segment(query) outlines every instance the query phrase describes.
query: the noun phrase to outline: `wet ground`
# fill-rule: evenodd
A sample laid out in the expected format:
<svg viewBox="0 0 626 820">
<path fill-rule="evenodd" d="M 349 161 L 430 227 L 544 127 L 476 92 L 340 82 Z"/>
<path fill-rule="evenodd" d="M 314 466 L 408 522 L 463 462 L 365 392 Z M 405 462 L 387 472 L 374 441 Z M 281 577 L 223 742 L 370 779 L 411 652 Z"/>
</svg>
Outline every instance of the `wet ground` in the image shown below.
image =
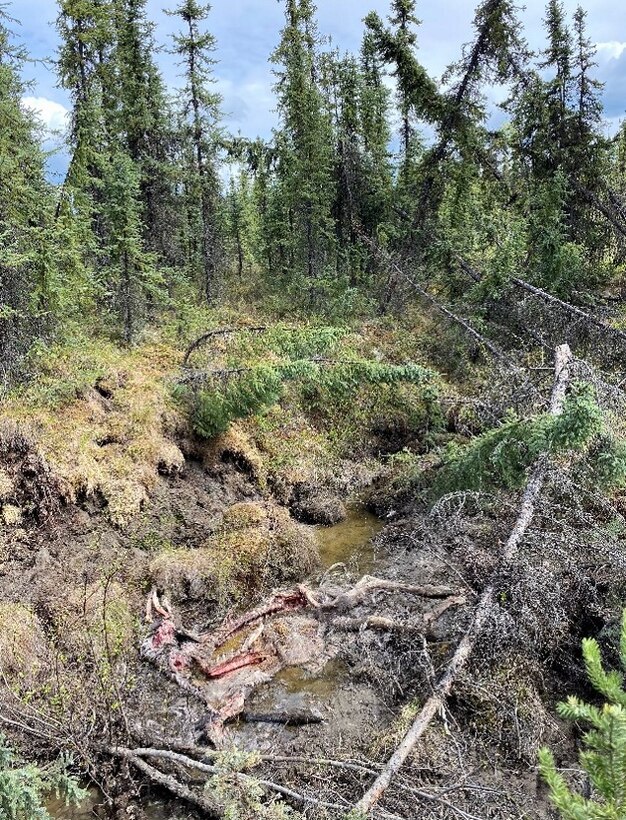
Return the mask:
<svg viewBox="0 0 626 820">
<path fill-rule="evenodd" d="M 367 687 L 353 684 L 351 670 L 339 659 L 332 659 L 319 673 L 311 674 L 298 667 L 289 667 L 283 670 L 269 683 L 259 687 L 250 697 L 245 707 L 248 713 L 293 712 L 309 709 L 318 712 L 324 721 L 321 729 L 317 726 L 293 727 L 269 723 L 240 722 L 230 727 L 229 734 L 233 745 L 262 752 L 282 748 L 304 748 L 315 738 L 315 745 L 324 745 L 324 732 L 328 732 L 337 743 L 337 733 L 349 744 L 352 732 L 357 738 L 363 731 L 363 716 L 373 717 L 381 710 L 375 694 Z M 362 508 L 352 507 L 345 520 L 334 526 L 316 528 L 323 572 L 331 571 L 349 574 L 356 579 L 376 570 L 376 555 L 373 539 L 383 526 L 382 522 Z M 99 793 L 95 793 L 79 808 L 67 808 L 60 801 L 52 800 L 47 808 L 54 820 L 94 820 L 94 806 L 99 802 Z M 165 803 L 155 802 L 143 806 L 148 820 L 170 820 L 175 816 Z"/>
</svg>

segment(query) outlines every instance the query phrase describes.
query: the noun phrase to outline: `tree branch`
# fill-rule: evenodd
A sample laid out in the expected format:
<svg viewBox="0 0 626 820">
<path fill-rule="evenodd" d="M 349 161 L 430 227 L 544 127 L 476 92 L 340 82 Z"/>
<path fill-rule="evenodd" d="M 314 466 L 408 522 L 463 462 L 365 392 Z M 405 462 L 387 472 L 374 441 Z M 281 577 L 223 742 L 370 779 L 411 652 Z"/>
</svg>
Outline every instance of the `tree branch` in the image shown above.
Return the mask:
<svg viewBox="0 0 626 820">
<path fill-rule="evenodd" d="M 355 810 L 367 815 L 383 795 L 406 760 L 437 714 L 441 712 L 457 678 L 468 663 L 483 628 L 498 605 L 494 579 L 501 570 L 515 558 L 520 543 L 533 519 L 535 506 L 544 485 L 549 459 L 548 454 L 543 454 L 536 462 L 526 486 L 517 519 L 504 548 L 497 570 L 492 575 L 491 580 L 481 595 L 468 628 L 457 648 L 444 673 L 435 686 L 433 693 L 423 706 L 412 725 L 383 770 L 372 785 L 355 806 Z M 572 357 L 569 345 L 562 345 L 556 349 L 555 362 L 555 376 L 550 405 L 550 414 L 560 416 L 570 376 Z"/>
</svg>

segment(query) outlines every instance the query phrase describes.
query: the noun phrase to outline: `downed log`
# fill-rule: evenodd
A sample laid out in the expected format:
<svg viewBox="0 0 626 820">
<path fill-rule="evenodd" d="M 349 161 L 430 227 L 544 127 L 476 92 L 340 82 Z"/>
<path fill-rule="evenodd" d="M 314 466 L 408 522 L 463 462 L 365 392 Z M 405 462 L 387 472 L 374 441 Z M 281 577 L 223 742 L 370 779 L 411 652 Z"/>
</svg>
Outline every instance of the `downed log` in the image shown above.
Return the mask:
<svg viewBox="0 0 626 820">
<path fill-rule="evenodd" d="M 498 604 L 494 580 L 502 569 L 515 558 L 520 543 L 533 519 L 535 506 L 544 484 L 550 457 L 544 453 L 535 463 L 525 488 L 518 516 L 504 548 L 497 568 L 481 595 L 468 628 L 433 692 L 422 708 L 405 736 L 381 773 L 355 806 L 355 812 L 367 815 L 385 792 L 436 715 L 441 712 L 457 678 L 466 666 L 484 626 L 490 620 L 492 613 Z M 569 379 L 573 357 L 569 345 L 561 345 L 555 351 L 555 375 L 550 404 L 550 413 L 555 416 L 561 414 Z"/>
<path fill-rule="evenodd" d="M 510 281 L 517 287 L 537 297 L 546 303 L 557 307 L 615 337 L 626 340 L 626 332 L 607 324 L 590 313 L 557 297 L 552 294 L 517 277 L 511 277 Z M 458 259 L 461 269 L 476 282 L 482 282 L 483 276 L 463 259 L 459 257 Z"/>
<path fill-rule="evenodd" d="M 318 605 L 321 612 L 331 610 L 344 611 L 355 608 L 366 598 L 368 594 L 374 591 L 402 592 L 426 598 L 448 598 L 458 591 L 448 586 L 439 585 L 417 585 L 378 578 L 367 575 L 362 577 L 353 588 L 347 591 L 340 593 L 335 597 Z"/>
<path fill-rule="evenodd" d="M 469 321 L 458 315 L 444 305 L 403 270 L 394 260 L 390 254 L 375 244 L 369 236 L 360 228 L 355 226 L 356 232 L 368 245 L 375 254 L 384 255 L 386 262 L 393 271 L 443 315 L 454 323 L 458 325 L 481 346 L 488 350 L 494 357 L 498 359 L 510 370 L 515 373 L 519 373 L 523 371 L 498 345 L 476 330 Z"/>
</svg>

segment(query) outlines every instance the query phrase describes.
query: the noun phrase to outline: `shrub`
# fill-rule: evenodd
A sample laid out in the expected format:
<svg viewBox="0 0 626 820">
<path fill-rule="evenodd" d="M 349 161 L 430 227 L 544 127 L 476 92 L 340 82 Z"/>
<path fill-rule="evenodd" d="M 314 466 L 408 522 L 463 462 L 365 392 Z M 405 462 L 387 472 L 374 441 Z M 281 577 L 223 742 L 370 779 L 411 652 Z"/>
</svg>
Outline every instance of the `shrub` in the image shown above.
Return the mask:
<svg viewBox="0 0 626 820">
<path fill-rule="evenodd" d="M 9 747 L 4 736 L 0 735 L 0 817 L 4 820 L 52 820 L 45 806 L 45 797 L 53 792 L 65 799 L 67 805 L 81 803 L 88 795 L 67 772 L 72 760 L 64 755 L 56 763 L 42 767 L 19 760 Z"/>
<path fill-rule="evenodd" d="M 582 647 L 587 676 L 594 689 L 606 700 L 602 706 L 592 705 L 572 696 L 558 706 L 559 715 L 568 720 L 578 722 L 589 727 L 582 739 L 583 750 L 579 757 L 581 767 L 588 776 L 593 792 L 592 796 L 588 798 L 573 791 L 557 769 L 552 753 L 546 748 L 541 750 L 539 759 L 541 775 L 549 787 L 551 800 L 564 820 L 617 820 L 626 816 L 626 692 L 622 673 L 626 671 L 626 608 L 623 613 L 620 646 L 620 660 L 623 671 L 606 671 L 603 666 L 599 645 L 594 639 L 584 639 Z"/>
</svg>

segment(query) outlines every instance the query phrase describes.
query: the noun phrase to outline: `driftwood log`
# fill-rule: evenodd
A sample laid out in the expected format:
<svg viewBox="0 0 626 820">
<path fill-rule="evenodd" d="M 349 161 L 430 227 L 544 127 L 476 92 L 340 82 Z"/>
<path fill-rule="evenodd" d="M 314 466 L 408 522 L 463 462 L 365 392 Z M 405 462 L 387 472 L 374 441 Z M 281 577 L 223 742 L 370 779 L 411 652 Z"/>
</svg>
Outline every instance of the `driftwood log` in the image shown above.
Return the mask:
<svg viewBox="0 0 626 820">
<path fill-rule="evenodd" d="M 357 812 L 368 815 L 387 789 L 437 714 L 442 712 L 456 680 L 468 662 L 484 626 L 491 618 L 493 611 L 498 605 L 494 579 L 502 568 L 514 560 L 521 542 L 534 517 L 535 506 L 544 485 L 550 456 L 543 454 L 534 465 L 524 491 L 518 516 L 503 550 L 496 572 L 480 596 L 469 626 L 447 667 L 435 686 L 433 693 L 425 703 L 405 736 L 381 773 L 355 806 Z M 557 348 L 555 356 L 555 375 L 550 405 L 550 413 L 555 416 L 560 415 L 570 377 L 572 354 L 568 345 L 562 345 Z"/>
</svg>

